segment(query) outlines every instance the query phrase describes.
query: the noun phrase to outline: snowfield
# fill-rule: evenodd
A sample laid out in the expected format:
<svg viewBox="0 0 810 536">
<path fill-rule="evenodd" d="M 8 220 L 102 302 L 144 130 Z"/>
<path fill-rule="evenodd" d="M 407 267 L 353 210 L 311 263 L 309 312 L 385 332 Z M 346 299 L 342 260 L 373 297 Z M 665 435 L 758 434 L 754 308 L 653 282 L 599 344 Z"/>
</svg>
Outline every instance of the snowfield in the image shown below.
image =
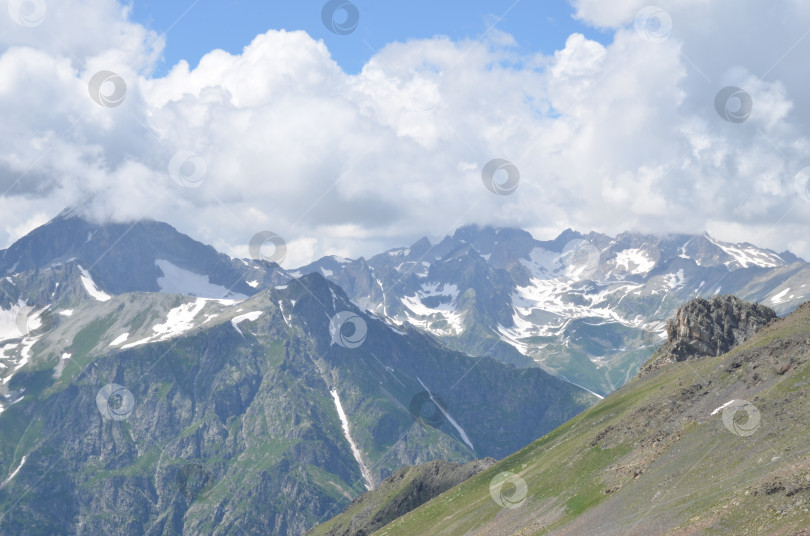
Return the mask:
<svg viewBox="0 0 810 536">
<path fill-rule="evenodd" d="M 247 296 L 229 290 L 221 285 L 211 284 L 209 276 L 197 274 L 176 266 L 167 260 L 158 259 L 154 262 L 164 275 L 157 278 L 157 283 L 162 293 L 171 294 L 179 294 L 204 298 L 221 299 L 244 300 Z"/>
<path fill-rule="evenodd" d="M 650 258 L 646 251 L 639 249 L 628 249 L 618 253 L 614 262 L 616 269 L 634 275 L 640 275 L 649 273 L 656 266 L 656 261 Z"/>
<path fill-rule="evenodd" d="M 194 301 L 183 304 L 168 311 L 166 321 L 160 324 L 155 325 L 151 328 L 156 334 L 122 346 L 122 350 L 153 342 L 164 341 L 182 334 L 192 329 L 196 326 L 194 320 L 206 305 L 207 299 L 199 298 Z"/>
<path fill-rule="evenodd" d="M 98 287 L 92 279 L 89 273 L 86 269 L 79 267 L 81 274 L 81 281 L 85 289 L 90 296 L 91 297 L 98 301 L 104 302 L 110 300 L 111 296 L 98 288 Z"/>
<path fill-rule="evenodd" d="M 231 321 L 231 323 L 234 328 L 240 335 L 245 336 L 242 332 L 239 327 L 239 323 L 246 321 L 254 321 L 258 319 L 261 315 L 263 311 L 255 311 L 247 313 L 234 317 Z"/>
<path fill-rule="evenodd" d="M 406 308 L 406 320 L 414 325 L 423 327 L 423 329 L 440 336 L 459 334 L 464 331 L 464 314 L 459 309 L 456 303 L 459 291 L 456 285 L 444 283 L 425 283 L 415 295 L 403 297 L 401 302 Z M 429 307 L 423 303 L 423 299 L 435 297 L 446 298 L 433 307 Z M 435 322 L 445 321 L 447 327 L 435 327 Z"/>
</svg>

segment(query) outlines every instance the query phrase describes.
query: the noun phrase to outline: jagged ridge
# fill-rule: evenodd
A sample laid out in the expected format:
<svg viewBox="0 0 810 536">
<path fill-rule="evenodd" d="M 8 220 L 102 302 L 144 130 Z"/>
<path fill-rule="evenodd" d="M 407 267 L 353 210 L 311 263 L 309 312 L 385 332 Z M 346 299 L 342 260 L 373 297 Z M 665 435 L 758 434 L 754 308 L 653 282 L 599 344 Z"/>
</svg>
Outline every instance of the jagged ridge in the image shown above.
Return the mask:
<svg viewBox="0 0 810 536">
<path fill-rule="evenodd" d="M 763 305 L 749 303 L 731 295 L 713 296 L 709 300 L 697 298 L 678 308 L 674 317 L 667 322 L 667 341 L 642 368 L 639 375 L 643 376 L 656 369 L 671 363 L 708 356 L 717 356 L 729 351 L 735 346 L 747 340 L 757 333 L 763 327 L 778 317 L 772 308 Z"/>
</svg>

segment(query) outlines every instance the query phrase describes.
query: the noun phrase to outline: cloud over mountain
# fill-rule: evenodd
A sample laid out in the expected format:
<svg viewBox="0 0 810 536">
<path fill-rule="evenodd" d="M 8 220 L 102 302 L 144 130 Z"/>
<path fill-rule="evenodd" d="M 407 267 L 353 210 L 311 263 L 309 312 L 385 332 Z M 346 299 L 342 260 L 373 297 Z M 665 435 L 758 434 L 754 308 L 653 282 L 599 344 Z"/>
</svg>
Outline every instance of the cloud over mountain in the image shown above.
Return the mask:
<svg viewBox="0 0 810 536">
<path fill-rule="evenodd" d="M 300 31 L 271 30 L 257 36 L 239 55 L 213 50 L 195 68 L 182 61 L 162 77 L 151 74 L 171 33 L 163 37 L 130 20 L 130 10 L 111 0 L 49 2 L 43 17 L 26 26 L 5 15 L 0 18 L 0 114 L 0 138 L 6 149 L 0 157 L 0 226 L 8 243 L 70 204 L 99 219 L 123 220 L 146 217 L 165 220 L 233 254 L 246 256 L 249 237 L 266 228 L 286 237 L 288 245 L 287 267 L 327 254 L 363 255 L 428 234 L 438 237 L 466 223 L 520 226 L 549 237 L 567 227 L 615 234 L 624 230 L 699 232 L 706 229 L 722 240 L 745 240 L 810 256 L 804 230 L 810 218 L 810 204 L 796 194 L 795 175 L 807 165 L 809 89 L 803 69 L 810 43 L 806 35 L 810 9 L 796 0 L 776 9 L 751 1 L 660 1 L 661 13 L 638 20 L 643 1 L 573 1 L 580 20 L 615 33 L 607 46 L 573 33 L 553 55 L 519 55 L 511 37 L 494 29 L 480 41 L 454 41 L 443 37 L 390 43 L 373 56 L 358 75 L 349 75 L 332 59 L 325 44 Z M 481 169 L 494 158 L 508 159 L 520 172 L 520 185 L 511 196 L 494 196 L 481 182 Z M 751 100 L 750 116 L 738 123 L 723 120 L 714 105 L 719 90 L 739 86 Z M 110 108 L 91 97 L 93 75 L 104 69 L 121 78 L 106 78 L 95 96 L 126 86 L 123 102 Z"/>
</svg>

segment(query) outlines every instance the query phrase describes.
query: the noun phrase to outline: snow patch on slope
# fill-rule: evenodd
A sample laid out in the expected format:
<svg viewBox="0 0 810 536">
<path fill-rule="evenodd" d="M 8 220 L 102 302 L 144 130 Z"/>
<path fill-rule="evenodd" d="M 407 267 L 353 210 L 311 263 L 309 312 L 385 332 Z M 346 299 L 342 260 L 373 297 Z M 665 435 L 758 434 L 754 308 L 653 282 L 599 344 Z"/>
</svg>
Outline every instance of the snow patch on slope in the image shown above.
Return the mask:
<svg viewBox="0 0 810 536">
<path fill-rule="evenodd" d="M 85 289 L 90 296 L 98 301 L 104 302 L 110 300 L 111 296 L 98 288 L 87 270 L 79 266 L 79 269 L 81 273 L 81 281 Z"/>
<path fill-rule="evenodd" d="M 681 268 L 675 273 L 666 274 L 664 277 L 665 284 L 670 291 L 682 288 L 685 282 L 684 270 Z"/>
<path fill-rule="evenodd" d="M 712 411 L 710 415 L 714 415 L 718 413 L 727 407 L 735 402 L 734 398 L 719 407 Z"/>
<path fill-rule="evenodd" d="M 210 276 L 197 274 L 176 266 L 167 260 L 157 259 L 155 263 L 164 275 L 157 278 L 157 283 L 162 293 L 171 294 L 178 294 L 204 298 L 242 300 L 248 298 L 245 295 L 231 291 L 223 286 L 210 283 Z"/>
<path fill-rule="evenodd" d="M 429 389 L 418 376 L 417 379 L 428 394 L 431 400 L 437 408 L 441 411 L 444 416 L 457 431 L 464 442 L 471 450 L 475 451 L 474 447 L 466 433 L 463 429 L 434 397 Z"/>
<path fill-rule="evenodd" d="M 204 298 L 198 298 L 195 301 L 183 304 L 168 311 L 166 321 L 161 324 L 154 325 L 152 329 L 155 333 L 155 335 L 124 345 L 120 348 L 126 349 L 153 342 L 164 341 L 184 333 L 195 327 L 194 319 L 202 310 L 207 302 Z"/>
<path fill-rule="evenodd" d="M 21 458 L 20 464 L 2 484 L 0 484 L 0 489 L 1 489 L 7 485 L 18 473 L 25 463 L 26 461 L 26 455 Z"/>
<path fill-rule="evenodd" d="M 22 305 L 16 305 L 7 310 L 5 309 L 0 309 L 0 341 L 3 341 L 11 339 L 17 339 L 23 336 L 20 330 L 17 326 L 17 319 L 21 309 Z"/>
<path fill-rule="evenodd" d="M 500 326 L 501 330 L 513 338 L 517 338 L 535 335 L 540 336 L 556 336 L 572 319 L 589 318 L 600 318 L 606 321 L 617 322 L 630 327 L 640 327 L 643 322 L 640 318 L 624 318 L 610 305 L 610 299 L 617 293 L 626 295 L 630 292 L 643 288 L 643 284 L 622 283 L 593 292 L 580 291 L 580 300 L 567 299 L 574 290 L 569 281 L 553 279 L 543 279 L 533 278 L 526 287 L 518 287 L 511 297 L 514 311 L 513 321 L 515 325 L 512 329 Z"/>
<path fill-rule="evenodd" d="M 656 266 L 656 261 L 650 258 L 648 254 L 645 250 L 637 248 L 631 248 L 617 253 L 616 258 L 614 262 L 617 269 L 621 268 L 623 272 L 636 275 L 641 275 L 649 272 Z"/>
<path fill-rule="evenodd" d="M 787 301 L 786 296 L 790 290 L 790 288 L 786 288 L 780 292 L 772 297 L 771 297 L 770 301 L 775 304 L 779 304 L 784 302 Z"/>
<path fill-rule="evenodd" d="M 782 266 L 786 263 L 782 258 L 777 255 L 755 247 L 749 244 L 734 244 L 726 243 L 715 240 L 707 234 L 705 238 L 734 259 L 723 264 L 730 267 L 735 263 L 742 268 L 753 266 L 768 268 Z"/>
<path fill-rule="evenodd" d="M 406 313 L 407 321 L 439 336 L 454 335 L 462 333 L 464 329 L 464 314 L 459 310 L 455 301 L 459 293 L 458 286 L 445 283 L 440 287 L 441 283 L 425 283 L 417 293 L 411 296 L 406 296 L 402 298 L 401 302 L 407 309 Z M 447 300 L 441 300 L 433 307 L 424 304 L 422 300 L 426 298 L 437 298 L 447 298 Z M 446 324 L 435 326 L 443 320 Z"/>
<path fill-rule="evenodd" d="M 561 375 L 558 375 L 561 379 L 573 385 L 582 389 L 595 396 L 601 400 L 605 397 L 597 393 L 583 386 L 576 383 Z"/>
<path fill-rule="evenodd" d="M 120 335 L 113 340 L 110 344 L 110 346 L 116 346 L 120 345 L 125 342 L 128 338 L 129 337 L 129 333 L 127 332 Z"/>
<path fill-rule="evenodd" d="M 543 278 L 549 278 L 560 274 L 564 268 L 562 263 L 560 254 L 536 246 L 529 254 L 529 259 L 520 259 L 521 264 L 528 268 L 534 277 Z"/>
<path fill-rule="evenodd" d="M 236 331 L 241 335 L 244 336 L 238 325 L 242 322 L 246 320 L 253 321 L 257 320 L 262 313 L 262 311 L 253 311 L 235 317 L 230 321 Z"/>
<path fill-rule="evenodd" d="M 349 444 L 353 455 L 358 464 L 362 475 L 365 481 L 365 485 L 368 490 L 373 489 L 374 485 L 372 476 L 362 457 L 362 455 L 357 445 L 353 439 L 350 432 L 349 423 L 337 391 L 333 388 L 330 392 L 333 398 L 336 409 L 341 422 L 343 433 Z"/>
</svg>

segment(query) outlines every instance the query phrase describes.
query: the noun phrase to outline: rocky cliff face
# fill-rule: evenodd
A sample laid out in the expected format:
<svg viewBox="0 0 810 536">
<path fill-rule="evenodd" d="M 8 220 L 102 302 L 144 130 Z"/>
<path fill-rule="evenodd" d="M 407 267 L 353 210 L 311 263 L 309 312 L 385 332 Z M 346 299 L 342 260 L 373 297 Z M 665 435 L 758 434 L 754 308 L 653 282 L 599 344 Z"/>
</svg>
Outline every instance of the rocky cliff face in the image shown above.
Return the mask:
<svg viewBox="0 0 810 536">
<path fill-rule="evenodd" d="M 667 322 L 667 329 L 668 340 L 642 368 L 639 375 L 644 375 L 669 363 L 683 361 L 697 357 L 718 356 L 725 353 L 754 335 L 765 325 L 776 318 L 776 313 L 769 307 L 757 304 L 751 304 L 731 295 L 715 296 L 708 300 L 700 298 L 694 299 L 678 309 L 674 317 Z"/>
<path fill-rule="evenodd" d="M 100 289 L 103 279 L 71 260 L 62 264 L 2 278 L 0 299 L 0 534 L 50 535 L 54 534 L 179 536 L 247 534 L 298 535 L 341 511 L 370 484 L 374 486 L 403 466 L 421 464 L 439 457 L 461 463 L 484 456 L 505 457 L 595 403 L 597 398 L 536 368 L 524 370 L 454 352 L 415 328 L 393 326 L 356 308 L 341 289 L 315 273 L 240 300 L 219 300 L 151 292 L 110 295 Z"/>
</svg>

